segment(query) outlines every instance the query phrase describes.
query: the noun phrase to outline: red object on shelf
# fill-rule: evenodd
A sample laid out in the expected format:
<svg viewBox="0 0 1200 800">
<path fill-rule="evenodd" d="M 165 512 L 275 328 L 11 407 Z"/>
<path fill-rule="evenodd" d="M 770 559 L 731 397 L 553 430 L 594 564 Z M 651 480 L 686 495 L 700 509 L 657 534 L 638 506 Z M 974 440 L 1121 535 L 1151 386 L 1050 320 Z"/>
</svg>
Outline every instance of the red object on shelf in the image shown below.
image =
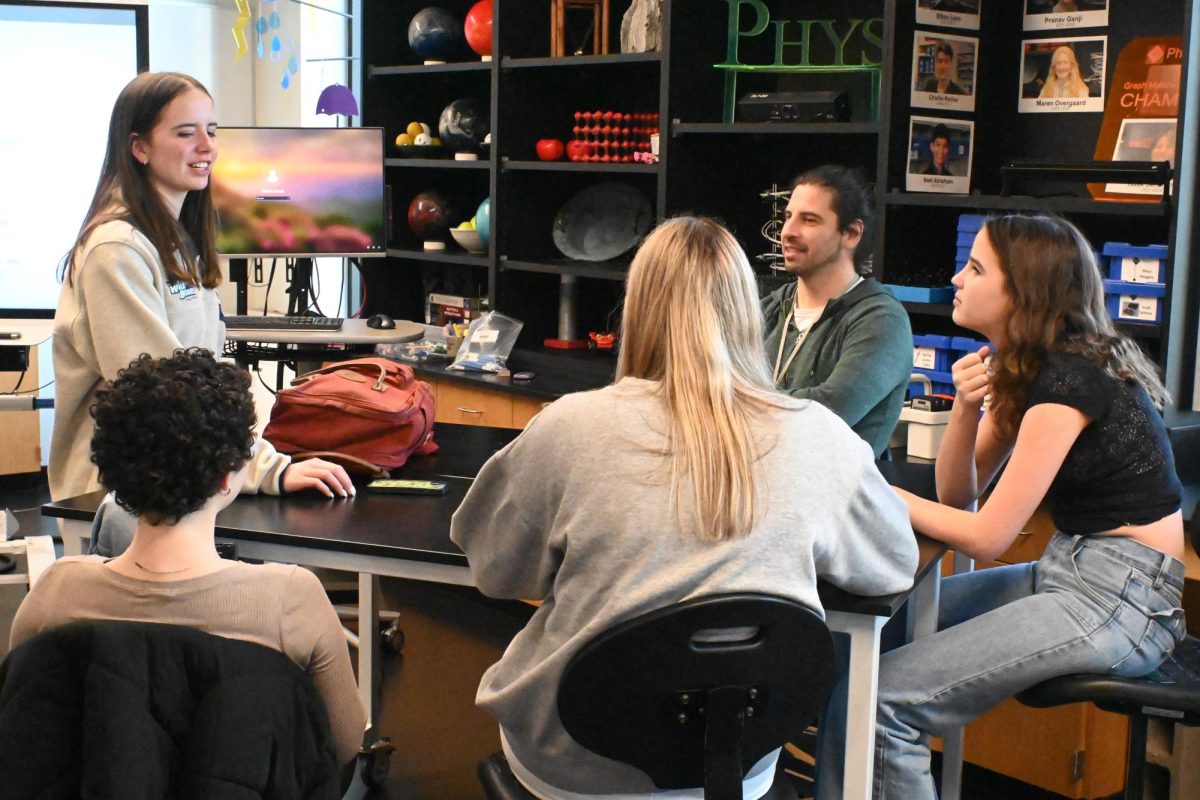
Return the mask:
<svg viewBox="0 0 1200 800">
<path fill-rule="evenodd" d="M 468 11 L 464 24 L 464 36 L 471 49 L 481 56 L 489 57 L 492 53 L 493 25 L 493 0 L 480 0 Z"/>
<path fill-rule="evenodd" d="M 537 141 L 535 147 L 538 158 L 543 161 L 556 161 L 562 158 L 565 151 L 563 143 L 557 139 L 542 139 Z"/>
<path fill-rule="evenodd" d="M 586 349 L 588 346 L 586 341 L 575 339 L 571 340 L 561 339 L 547 339 L 543 341 L 545 347 L 556 349 Z"/>
<path fill-rule="evenodd" d="M 566 152 L 570 161 L 579 161 L 586 160 L 589 152 L 589 148 L 588 143 L 582 140 L 577 139 L 571 141 L 566 144 Z"/>
</svg>

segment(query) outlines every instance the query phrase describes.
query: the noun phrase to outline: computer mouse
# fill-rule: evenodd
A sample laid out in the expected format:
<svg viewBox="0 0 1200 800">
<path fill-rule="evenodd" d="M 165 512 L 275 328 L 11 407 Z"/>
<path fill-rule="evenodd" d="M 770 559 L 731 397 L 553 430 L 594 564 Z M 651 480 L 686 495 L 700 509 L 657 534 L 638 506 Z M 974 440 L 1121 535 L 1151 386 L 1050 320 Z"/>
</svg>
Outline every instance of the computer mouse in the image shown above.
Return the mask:
<svg viewBox="0 0 1200 800">
<path fill-rule="evenodd" d="M 379 313 L 369 318 L 366 323 L 367 327 L 377 329 L 394 329 L 396 326 L 395 320 L 387 314 Z"/>
</svg>

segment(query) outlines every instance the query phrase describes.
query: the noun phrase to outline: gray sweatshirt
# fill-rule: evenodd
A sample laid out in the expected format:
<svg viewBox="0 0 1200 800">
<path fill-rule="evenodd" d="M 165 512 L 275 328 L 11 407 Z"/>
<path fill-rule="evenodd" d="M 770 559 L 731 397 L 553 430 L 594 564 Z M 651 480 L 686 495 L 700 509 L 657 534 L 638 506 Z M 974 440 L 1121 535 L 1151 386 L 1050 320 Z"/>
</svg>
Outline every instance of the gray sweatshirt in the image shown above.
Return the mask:
<svg viewBox="0 0 1200 800">
<path fill-rule="evenodd" d="M 523 434 L 485 464 L 452 521 L 451 537 L 466 553 L 479 590 L 494 597 L 545 599 L 538 611 L 481 680 L 476 703 L 498 719 L 507 745 L 522 767 L 550 786 L 570 792 L 601 794 L 649 793 L 657 790 L 643 772 L 584 750 L 563 731 L 555 705 L 559 676 L 572 655 L 597 634 L 626 618 L 682 600 L 715 593 L 749 591 L 782 595 L 823 613 L 815 586 L 819 577 L 856 594 L 881 595 L 910 587 L 918 553 L 905 505 L 889 488 L 875 466 L 871 450 L 839 417 L 813 401 L 783 399 L 788 408 L 773 413 L 755 434 L 762 455 L 757 465 L 759 522 L 748 537 L 720 543 L 704 543 L 678 522 L 664 468 L 665 410 L 655 382 L 629 378 L 605 389 L 566 396 L 540 412 Z"/>
<path fill-rule="evenodd" d="M 51 497 L 58 500 L 100 489 L 96 467 L 89 458 L 94 422 L 89 413 L 98 386 L 143 353 L 164 357 L 183 347 L 203 347 L 221 355 L 225 332 L 216 291 L 170 280 L 151 241 L 125 221 L 112 221 L 99 226 L 88 239 L 77 260 L 73 284 L 64 280 L 55 316 L 53 350 L 55 381 L 55 411 L 48 474 Z M 279 480 L 291 457 L 277 453 L 269 443 L 259 439 L 243 491 L 279 493 Z"/>
</svg>

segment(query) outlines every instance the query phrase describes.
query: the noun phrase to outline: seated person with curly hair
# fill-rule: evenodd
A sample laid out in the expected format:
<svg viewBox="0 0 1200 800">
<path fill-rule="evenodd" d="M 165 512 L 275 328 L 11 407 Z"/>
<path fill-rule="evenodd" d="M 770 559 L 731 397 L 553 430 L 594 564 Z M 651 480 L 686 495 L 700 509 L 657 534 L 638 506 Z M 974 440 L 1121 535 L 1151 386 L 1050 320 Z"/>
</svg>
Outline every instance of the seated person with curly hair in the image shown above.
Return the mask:
<svg viewBox="0 0 1200 800">
<path fill-rule="evenodd" d="M 255 413 L 247 374 L 233 365 L 216 361 L 208 350 L 192 348 L 159 360 L 143 354 L 97 392 L 92 453 L 103 487 L 114 493 L 118 504 L 138 518 L 132 544 L 119 556 L 108 559 L 96 555 L 64 557 L 51 565 L 18 608 L 11 631 L 10 649 L 50 628 L 78 620 L 124 620 L 179 625 L 238 640 L 249 641 L 280 651 L 308 672 L 327 709 L 340 763 L 350 763 L 362 743 L 366 717 L 358 692 L 340 622 L 316 576 L 301 567 L 278 564 L 251 565 L 219 558 L 214 541 L 216 515 L 235 499 L 245 476 L 254 440 Z"/>
</svg>

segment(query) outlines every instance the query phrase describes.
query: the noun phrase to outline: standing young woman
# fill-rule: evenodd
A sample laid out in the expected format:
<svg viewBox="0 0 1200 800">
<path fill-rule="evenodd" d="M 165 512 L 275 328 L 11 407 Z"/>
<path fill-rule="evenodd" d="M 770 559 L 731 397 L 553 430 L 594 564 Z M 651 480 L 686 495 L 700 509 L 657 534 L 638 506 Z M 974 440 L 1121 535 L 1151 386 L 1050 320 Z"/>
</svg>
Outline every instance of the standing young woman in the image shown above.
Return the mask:
<svg viewBox="0 0 1200 800">
<path fill-rule="evenodd" d="M 989 220 L 976 238 L 967 266 L 955 277 L 954 322 L 985 335 L 994 346 L 964 357 L 952 367 L 957 394 L 936 465 L 939 504 L 896 490 L 907 501 L 914 528 L 984 562 L 1006 551 L 1043 499 L 1058 529 L 1039 562 L 986 569 L 945 580 L 938 632 L 884 655 L 881 660 L 875 798 L 918 800 L 936 797 L 929 771 L 929 736 L 942 736 L 1020 691 L 1056 675 L 1085 672 L 1138 677 L 1156 668 L 1185 634 L 1181 595 L 1184 577 L 1181 490 L 1159 409 L 1166 395 L 1152 365 L 1133 343 L 1117 334 L 1105 309 L 1101 278 L 1090 245 L 1073 225 L 1052 216 L 1009 216 Z M 1007 459 L 1003 474 L 979 512 L 965 511 L 991 482 Z"/>
<path fill-rule="evenodd" d="M 899 592 L 911 585 L 918 551 L 902 504 L 882 481 L 870 447 L 826 407 L 775 392 L 764 354 L 762 316 L 754 276 L 741 246 L 720 224 L 710 219 L 682 217 L 663 222 L 642 244 L 629 270 L 616 383 L 604 389 L 566 396 L 543 410 L 514 442 L 487 461 L 452 520 L 451 537 L 466 553 L 478 588 L 493 597 L 546 599 L 528 624 L 482 679 L 476 702 L 499 720 L 503 745 L 515 775 L 543 800 L 616 795 L 626 798 L 658 792 L 646 773 L 583 749 L 564 731 L 554 703 L 561 671 L 586 640 L 624 619 L 692 597 L 744 590 L 782 595 L 821 611 L 816 586 L 819 577 L 858 595 Z M 777 752 L 752 767 L 743 784 L 746 799 L 755 800 L 770 788 Z M 680 799 L 700 796 L 687 790 L 670 794 Z"/>
<path fill-rule="evenodd" d="M 48 474 L 52 498 L 61 499 L 99 489 L 97 471 L 89 456 L 93 424 L 89 411 L 97 388 L 142 353 L 166 357 L 180 347 L 201 347 L 220 354 L 225 333 L 216 292 L 221 277 L 215 243 L 215 214 L 210 197 L 209 176 L 217 154 L 217 127 L 212 98 L 202 84 L 187 75 L 166 72 L 140 74 L 121 91 L 112 110 L 105 158 L 97 188 L 75 244 L 64 263 L 63 286 L 55 317 L 53 353 L 56 384 L 55 415 Z M 243 491 L 290 492 L 311 487 L 329 496 L 352 494 L 353 486 L 341 466 L 315 459 L 294 464 L 260 438 L 257 442 Z"/>
</svg>

